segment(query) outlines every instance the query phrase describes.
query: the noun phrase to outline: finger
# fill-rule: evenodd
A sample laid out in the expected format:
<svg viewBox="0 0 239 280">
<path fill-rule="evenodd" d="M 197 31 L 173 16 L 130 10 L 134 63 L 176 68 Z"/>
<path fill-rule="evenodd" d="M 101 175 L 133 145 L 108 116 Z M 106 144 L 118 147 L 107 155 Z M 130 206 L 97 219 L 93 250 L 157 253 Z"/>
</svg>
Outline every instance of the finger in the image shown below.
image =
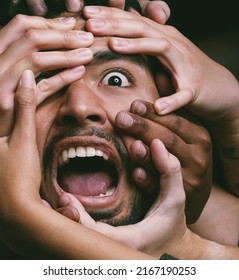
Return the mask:
<svg viewBox="0 0 239 280">
<path fill-rule="evenodd" d="M 163 125 L 159 123 L 138 116 L 130 113 L 126 111 L 122 111 L 117 114 L 115 121 L 116 126 L 120 129 L 126 134 L 136 139 L 140 139 L 145 145 L 150 146 L 153 139 L 160 139 L 164 144 L 174 155 L 178 156 L 181 154 L 188 154 L 188 146 L 183 139 L 182 139 L 175 133 Z"/>
<path fill-rule="evenodd" d="M 168 152 L 163 144 L 158 138 L 152 141 L 151 147 L 152 159 L 156 168 L 160 174 L 160 192 L 159 194 L 161 202 L 167 201 L 167 204 L 170 208 L 170 205 L 174 206 L 174 204 L 177 200 L 177 203 L 184 203 L 185 199 L 185 194 L 183 184 L 181 169 L 180 163 L 178 159 L 174 156 Z"/>
<path fill-rule="evenodd" d="M 168 128 L 172 132 L 175 134 L 185 142 L 189 144 L 193 144 L 197 143 L 199 139 L 198 134 L 201 129 L 197 124 L 197 122 L 194 117 L 189 114 L 182 112 L 181 115 L 185 114 L 185 116 L 183 117 L 176 114 L 168 114 L 165 116 L 161 116 L 157 115 L 152 104 L 146 101 L 140 100 L 135 100 L 132 104 L 130 110 L 131 113 L 136 114 L 159 124 L 164 127 Z M 142 126 L 141 130 L 144 128 Z M 158 136 L 155 138 L 159 138 Z M 169 137 L 169 135 L 166 136 Z"/>
<path fill-rule="evenodd" d="M 31 141 L 36 138 L 35 120 L 36 100 L 36 86 L 34 76 L 31 70 L 24 71 L 15 95 L 15 122 L 14 129 L 12 134 L 12 138 L 17 138 L 19 142 L 21 139 L 25 142 Z"/>
<path fill-rule="evenodd" d="M 51 205 L 45 200 L 43 199 L 41 199 L 43 204 L 47 207 L 47 208 L 52 209 Z"/>
<path fill-rule="evenodd" d="M 10 22 L 10 23 L 5 26 L 1 29 L 0 37 L 1 41 L 0 48 L 0 53 L 3 51 L 11 44 L 15 41 L 19 39 L 27 30 L 34 29 L 42 29 L 49 30 L 51 29 L 56 30 L 54 29 L 61 30 L 69 30 L 74 28 L 76 22 L 75 18 L 71 17 L 62 18 L 46 19 L 42 17 L 29 16 L 23 15 L 18 15 L 15 17 Z"/>
<path fill-rule="evenodd" d="M 168 19 L 169 19 L 170 15 L 171 12 L 169 7 L 166 2 L 162 1 L 152 1 L 148 3 L 144 9 L 144 15 L 161 24 L 165 24 Z M 141 1 L 144 2 L 146 1 Z"/>
<path fill-rule="evenodd" d="M 157 23 L 145 17 L 140 16 L 136 13 L 131 12 L 127 12 L 119 9 L 107 7 L 93 6 L 88 6 L 83 9 L 84 15 L 88 19 L 86 23 L 86 30 L 90 31 L 96 35 L 114 36 L 128 37 L 132 38 L 139 37 L 159 36 L 159 34 L 165 34 L 159 27 Z"/>
<path fill-rule="evenodd" d="M 83 225 L 91 227 L 93 227 L 93 226 L 95 222 L 85 210 L 81 203 L 72 195 L 68 193 L 64 193 L 60 196 L 59 200 L 59 204 L 64 207 L 67 206 L 71 206 L 75 208 L 78 212 L 80 216 L 80 221 Z"/>
<path fill-rule="evenodd" d="M 93 41 L 93 37 L 92 34 L 80 31 L 46 31 L 32 30 L 27 32 L 24 36 L 15 42 L 4 52 L 0 55 L 1 67 L 1 72 L 15 64 L 17 62 L 29 55 L 31 53 L 41 49 L 47 50 L 54 49 L 71 49 L 87 47 L 91 45 Z M 43 55 L 47 55 L 46 51 Z M 78 53 L 76 50 L 76 54 Z"/>
<path fill-rule="evenodd" d="M 151 158 L 149 149 L 142 141 L 138 140 L 137 140 L 133 142 L 130 147 L 130 151 L 132 159 L 138 163 L 144 166 L 144 167 L 148 166 L 148 168 L 149 168 L 153 167 L 150 164 Z"/>
<path fill-rule="evenodd" d="M 132 174 L 132 177 L 135 182 L 140 188 L 145 190 L 147 192 L 153 194 L 154 190 L 155 183 L 158 177 L 154 166 L 152 162 L 150 153 L 149 149 L 142 141 L 138 140 L 136 140 L 131 144 L 130 149 L 130 154 L 132 159 L 138 166 L 135 167 Z"/>
<path fill-rule="evenodd" d="M 85 72 L 85 70 L 84 66 L 80 66 L 70 69 L 68 69 L 50 78 L 41 80 L 37 85 L 37 106 L 41 103 L 47 98 L 53 94 L 56 93 L 66 86 L 72 83 L 77 80 L 81 79 Z"/>
<path fill-rule="evenodd" d="M 156 37 L 163 33 L 159 29 L 155 28 L 149 24 L 145 21 L 139 18 L 133 19 L 111 18 L 93 18 L 87 20 L 86 25 L 86 30 L 93 33 L 94 35 L 101 36 L 115 36 L 132 38 L 143 37 Z M 131 14 L 133 13 L 128 13 Z"/>
<path fill-rule="evenodd" d="M 33 13 L 34 14 L 40 16 L 42 16 L 46 14 L 47 12 L 47 7 L 44 0 L 26 0 L 29 7 Z"/>
<path fill-rule="evenodd" d="M 132 14 L 124 11 L 124 3 L 122 3 L 126 1 L 119 0 L 121 1 L 114 0 L 110 0 L 109 3 L 111 7 L 95 6 L 88 6 L 84 7 L 83 12 L 84 16 L 89 19 L 92 18 L 102 18 L 102 19 L 107 18 L 118 19 L 116 18 L 128 19 L 132 19 L 138 16 L 136 14 Z"/>
<path fill-rule="evenodd" d="M 11 100 L 13 97 L 13 92 L 14 92 L 22 72 L 27 69 L 31 69 L 37 77 L 37 81 L 41 83 L 38 86 L 38 94 L 39 92 L 39 88 L 42 93 L 42 99 L 39 100 L 40 103 L 47 96 L 52 94 L 55 89 L 59 89 L 63 85 L 81 77 L 81 71 L 84 71 L 84 68 L 79 67 L 83 64 L 90 62 L 92 58 L 92 51 L 89 49 L 79 49 L 75 50 L 66 52 L 54 52 L 50 53 L 46 52 L 38 52 L 34 53 L 29 57 L 10 68 L 1 75 L 0 74 L 1 92 L 7 92 L 11 93 Z M 0 94 L 1 104 L 0 109 L 2 111 L 9 111 L 13 105 L 10 102 L 6 101 L 6 97 L 5 97 Z M 66 67 L 67 69 L 57 74 L 49 72 L 58 69 L 65 69 Z M 48 82 L 46 77 L 48 77 L 52 76 Z M 60 82 L 57 87 L 56 82 Z M 73 68 L 74 69 L 68 69 L 68 68 Z M 43 79 L 42 83 L 40 81 Z M 1 102 L 3 101 L 5 105 Z"/>
<path fill-rule="evenodd" d="M 111 38 L 109 41 L 110 47 L 114 50 L 121 53 L 129 54 L 136 53 L 148 55 L 152 55 L 156 56 L 160 60 L 163 65 L 167 66 L 168 69 L 171 70 L 173 69 L 173 65 L 169 64 L 175 60 L 177 61 L 182 58 L 182 54 L 175 46 L 176 44 L 174 39 L 170 37 L 170 41 L 165 37 L 164 37 L 159 34 L 156 36 L 159 38 L 154 38 L 152 34 L 152 38 L 139 38 L 135 39 L 125 38 Z M 137 36 L 133 36 L 132 38 L 139 37 L 144 37 L 139 34 Z"/>
<path fill-rule="evenodd" d="M 46 72 L 51 70 L 65 68 L 69 68 L 89 63 L 93 57 L 92 50 L 88 48 L 80 48 L 82 49 L 71 50 L 73 51 L 61 52 L 36 52 L 31 55 L 28 59 L 29 61 L 27 66 L 29 69 L 29 67 L 33 68 L 34 72 L 37 74 L 43 71 Z M 23 67 L 26 67 L 25 63 Z"/>
<path fill-rule="evenodd" d="M 80 222 L 80 215 L 76 208 L 72 206 L 67 206 L 60 208 L 56 209 L 57 212 L 72 220 L 76 222 Z"/>
<path fill-rule="evenodd" d="M 73 12 L 74 13 L 78 12 L 82 9 L 84 5 L 84 1 L 82 0 L 66 0 L 66 6 L 69 12 Z"/>
<path fill-rule="evenodd" d="M 133 169 L 132 177 L 137 186 L 149 194 L 152 195 L 155 193 L 155 183 L 157 176 L 151 174 L 143 168 L 141 167 L 137 167 Z"/>
<path fill-rule="evenodd" d="M 193 99 L 194 95 L 193 95 L 192 91 L 188 90 L 181 90 L 176 93 L 172 95 L 165 97 L 163 97 L 155 101 L 154 106 L 155 111 L 160 115 L 164 115 L 179 109 L 193 101 Z"/>
</svg>

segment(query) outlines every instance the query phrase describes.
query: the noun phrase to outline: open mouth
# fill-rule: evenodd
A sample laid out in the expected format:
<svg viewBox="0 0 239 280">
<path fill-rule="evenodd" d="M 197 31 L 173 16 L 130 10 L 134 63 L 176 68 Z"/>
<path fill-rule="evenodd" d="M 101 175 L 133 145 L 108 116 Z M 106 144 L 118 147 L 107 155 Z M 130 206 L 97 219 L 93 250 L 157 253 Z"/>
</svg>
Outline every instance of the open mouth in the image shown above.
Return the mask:
<svg viewBox="0 0 239 280">
<path fill-rule="evenodd" d="M 61 152 L 58 159 L 57 178 L 57 182 L 61 189 L 74 195 L 84 197 L 96 197 L 100 198 L 112 196 L 115 192 L 118 184 L 118 172 L 112 154 L 105 149 L 103 150 L 98 147 L 88 146 L 71 146 Z"/>
</svg>

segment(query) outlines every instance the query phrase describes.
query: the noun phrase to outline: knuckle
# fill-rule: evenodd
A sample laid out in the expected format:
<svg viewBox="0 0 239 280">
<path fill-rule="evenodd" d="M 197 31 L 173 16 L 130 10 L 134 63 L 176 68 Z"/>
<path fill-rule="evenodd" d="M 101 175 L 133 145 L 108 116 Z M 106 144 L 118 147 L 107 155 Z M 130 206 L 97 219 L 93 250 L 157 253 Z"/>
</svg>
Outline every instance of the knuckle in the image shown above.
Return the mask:
<svg viewBox="0 0 239 280">
<path fill-rule="evenodd" d="M 161 49 L 165 52 L 169 51 L 171 47 L 171 44 L 169 40 L 165 38 L 160 38 L 160 43 Z"/>
<path fill-rule="evenodd" d="M 13 22 L 15 26 L 25 26 L 27 22 L 28 18 L 28 16 L 22 14 L 18 14 L 13 18 Z"/>
<path fill-rule="evenodd" d="M 32 53 L 29 57 L 29 60 L 32 65 L 37 69 L 40 69 L 41 61 L 42 61 L 40 53 L 36 52 Z"/>
<path fill-rule="evenodd" d="M 166 30 L 166 33 L 172 35 L 172 36 L 176 36 L 178 33 L 178 31 L 174 26 L 170 25 L 166 25 L 164 26 Z"/>
<path fill-rule="evenodd" d="M 47 92 L 50 91 L 52 86 L 51 85 L 50 81 L 47 79 L 42 79 L 37 85 L 39 91 L 43 93 L 43 92 Z"/>
<path fill-rule="evenodd" d="M 71 41 L 75 39 L 76 37 L 76 32 L 68 31 L 63 31 L 61 32 L 62 36 L 62 43 L 65 48 L 69 43 L 69 41 Z"/>
<path fill-rule="evenodd" d="M 55 27 L 56 19 L 54 18 L 49 18 L 45 19 L 47 18 L 43 18 L 45 26 L 50 29 L 54 28 Z"/>
<path fill-rule="evenodd" d="M 118 29 L 120 25 L 120 21 L 116 18 L 111 18 L 110 23 L 111 21 L 111 25 L 113 29 L 114 30 L 118 30 Z"/>
<path fill-rule="evenodd" d="M 196 159 L 197 171 L 198 169 L 198 174 L 201 175 L 205 174 L 206 170 L 207 172 L 208 166 L 208 160 L 204 157 L 199 157 Z"/>
<path fill-rule="evenodd" d="M 144 36 L 145 34 L 145 30 L 148 30 L 149 26 L 150 25 L 146 22 L 139 19 L 134 19 L 135 23 L 135 26 L 139 27 L 137 28 L 137 32 L 136 36 Z"/>
<path fill-rule="evenodd" d="M 212 142 L 211 137 L 209 133 L 206 129 L 202 127 L 201 130 L 201 134 L 200 132 L 199 136 L 200 134 L 199 139 L 202 146 L 205 151 L 211 151 L 212 149 Z"/>
<path fill-rule="evenodd" d="M 27 30 L 24 35 L 25 40 L 32 45 L 36 45 L 38 40 L 38 35 L 36 30 L 32 29 L 28 30 Z"/>
<path fill-rule="evenodd" d="M 176 134 L 179 130 L 180 131 L 182 123 L 181 119 L 178 115 L 172 114 L 170 117 L 170 130 L 175 132 Z"/>
<path fill-rule="evenodd" d="M 31 93 L 25 93 L 23 97 L 22 95 L 18 100 L 18 103 L 20 107 L 24 108 L 28 108 L 33 106 L 35 104 L 33 96 Z"/>
<path fill-rule="evenodd" d="M 173 148 L 176 144 L 176 135 L 173 133 L 168 133 L 168 134 L 165 138 L 165 145 L 167 149 L 172 150 Z"/>
<path fill-rule="evenodd" d="M 10 112 L 11 110 L 12 112 L 13 106 L 13 100 L 7 99 L 2 99 L 4 100 L 0 100 L 0 115 L 2 115 Z"/>
</svg>

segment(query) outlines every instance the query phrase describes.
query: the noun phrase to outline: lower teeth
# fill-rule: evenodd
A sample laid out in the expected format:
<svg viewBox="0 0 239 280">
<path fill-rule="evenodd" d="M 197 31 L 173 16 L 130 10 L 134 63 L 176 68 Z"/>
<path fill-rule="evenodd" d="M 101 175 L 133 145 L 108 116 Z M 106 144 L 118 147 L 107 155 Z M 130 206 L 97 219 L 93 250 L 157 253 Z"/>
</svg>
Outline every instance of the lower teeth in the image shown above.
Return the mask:
<svg viewBox="0 0 239 280">
<path fill-rule="evenodd" d="M 97 196 L 101 197 L 110 196 L 114 193 L 116 188 L 114 187 L 113 187 L 108 190 L 107 191 L 105 194 L 100 194 Z"/>
</svg>

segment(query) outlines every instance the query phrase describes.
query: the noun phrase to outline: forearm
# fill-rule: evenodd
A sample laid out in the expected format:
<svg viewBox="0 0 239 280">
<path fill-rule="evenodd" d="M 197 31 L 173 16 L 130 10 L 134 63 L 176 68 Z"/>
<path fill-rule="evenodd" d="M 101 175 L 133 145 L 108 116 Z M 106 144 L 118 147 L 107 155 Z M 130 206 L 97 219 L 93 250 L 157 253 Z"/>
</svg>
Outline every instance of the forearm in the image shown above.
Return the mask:
<svg viewBox="0 0 239 280">
<path fill-rule="evenodd" d="M 44 206 L 39 203 L 34 205 L 19 209 L 18 217 L 8 217 L 8 222 L 5 222 L 4 231 L 1 233 L 3 241 L 14 251 L 27 258 L 58 259 L 153 259 L 152 257 L 130 248 L 112 240 L 101 234 L 68 219 L 56 212 Z"/>
<path fill-rule="evenodd" d="M 227 186 L 232 193 L 239 196 L 239 115 L 232 120 L 213 124 L 210 124 L 210 128 L 214 139 L 215 147 L 219 156 L 220 160 L 222 164 L 223 172 L 225 180 L 226 180 Z"/>
<path fill-rule="evenodd" d="M 188 230 L 181 242 L 178 242 L 178 246 L 173 246 L 175 247 L 170 246 L 167 250 L 168 253 L 174 256 L 179 259 L 184 260 L 228 260 L 239 259 L 239 248 L 235 246 L 230 246 L 222 245 L 218 243 L 208 240 L 204 239 Z"/>
</svg>

